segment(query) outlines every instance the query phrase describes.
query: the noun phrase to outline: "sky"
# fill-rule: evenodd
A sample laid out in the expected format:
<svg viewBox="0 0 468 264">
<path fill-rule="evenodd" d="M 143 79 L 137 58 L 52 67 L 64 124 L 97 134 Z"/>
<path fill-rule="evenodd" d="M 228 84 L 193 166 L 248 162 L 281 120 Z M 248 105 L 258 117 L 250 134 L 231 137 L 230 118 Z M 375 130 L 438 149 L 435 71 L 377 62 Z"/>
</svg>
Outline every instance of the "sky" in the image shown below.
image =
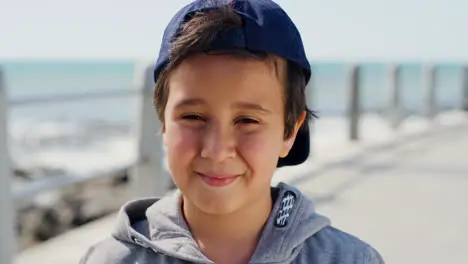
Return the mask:
<svg viewBox="0 0 468 264">
<path fill-rule="evenodd" d="M 277 0 L 296 23 L 302 35 L 308 57 L 313 60 L 369 60 L 468 61 L 468 1 L 464 0 Z M 174 13 L 189 1 L 185 0 L 17 0 L 0 0 L 0 59 L 14 60 L 19 59 L 114 59 L 153 60 L 157 56 L 163 30 Z"/>
</svg>

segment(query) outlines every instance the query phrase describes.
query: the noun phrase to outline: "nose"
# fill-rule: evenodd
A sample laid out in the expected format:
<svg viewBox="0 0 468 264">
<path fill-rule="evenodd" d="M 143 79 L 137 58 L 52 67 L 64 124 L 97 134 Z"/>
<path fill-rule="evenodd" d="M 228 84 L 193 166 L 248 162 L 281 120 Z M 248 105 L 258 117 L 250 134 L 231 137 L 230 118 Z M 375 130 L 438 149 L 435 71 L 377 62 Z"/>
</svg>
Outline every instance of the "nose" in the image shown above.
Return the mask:
<svg viewBox="0 0 468 264">
<path fill-rule="evenodd" d="M 228 159 L 236 157 L 235 137 L 232 132 L 229 128 L 218 125 L 213 124 L 208 126 L 203 136 L 203 141 L 201 149 L 201 157 L 205 159 L 209 159 L 216 163 L 220 163 Z"/>
</svg>

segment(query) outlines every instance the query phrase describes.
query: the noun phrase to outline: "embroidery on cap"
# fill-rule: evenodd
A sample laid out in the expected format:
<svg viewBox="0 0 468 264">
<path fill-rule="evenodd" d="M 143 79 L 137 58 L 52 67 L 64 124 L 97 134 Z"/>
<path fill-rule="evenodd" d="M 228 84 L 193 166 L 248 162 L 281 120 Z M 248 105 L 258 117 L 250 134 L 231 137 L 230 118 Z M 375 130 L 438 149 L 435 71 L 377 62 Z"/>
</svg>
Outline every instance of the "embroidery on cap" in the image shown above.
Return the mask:
<svg viewBox="0 0 468 264">
<path fill-rule="evenodd" d="M 289 218 L 294 207 L 296 199 L 296 195 L 292 192 L 288 191 L 284 193 L 281 203 L 281 205 L 277 214 L 277 216 L 275 220 L 275 226 L 279 227 L 283 227 L 287 226 Z"/>
</svg>

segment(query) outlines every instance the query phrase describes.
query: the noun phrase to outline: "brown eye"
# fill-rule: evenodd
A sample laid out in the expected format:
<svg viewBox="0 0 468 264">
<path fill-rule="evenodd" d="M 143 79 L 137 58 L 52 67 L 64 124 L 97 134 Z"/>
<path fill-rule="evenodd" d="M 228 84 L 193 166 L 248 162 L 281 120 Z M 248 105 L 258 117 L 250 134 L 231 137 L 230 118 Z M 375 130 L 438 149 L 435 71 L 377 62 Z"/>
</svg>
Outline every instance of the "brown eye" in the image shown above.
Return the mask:
<svg viewBox="0 0 468 264">
<path fill-rule="evenodd" d="M 245 117 L 241 117 L 237 119 L 236 118 L 235 123 L 242 124 L 258 124 L 259 122 L 260 121 L 251 118 Z"/>
<path fill-rule="evenodd" d="M 202 116 L 197 114 L 186 114 L 188 115 L 183 115 L 182 118 L 183 120 L 194 121 L 203 121 L 207 120 Z"/>
</svg>

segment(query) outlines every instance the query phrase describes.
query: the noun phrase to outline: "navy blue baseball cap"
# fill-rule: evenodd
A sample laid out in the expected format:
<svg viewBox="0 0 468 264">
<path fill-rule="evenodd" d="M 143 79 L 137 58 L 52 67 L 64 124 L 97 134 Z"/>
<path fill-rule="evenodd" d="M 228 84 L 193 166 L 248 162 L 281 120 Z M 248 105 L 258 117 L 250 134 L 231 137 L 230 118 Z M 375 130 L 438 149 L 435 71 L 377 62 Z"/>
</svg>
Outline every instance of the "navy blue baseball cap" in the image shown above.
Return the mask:
<svg viewBox="0 0 468 264">
<path fill-rule="evenodd" d="M 220 32 L 211 44 L 208 51 L 242 49 L 273 54 L 281 57 L 299 66 L 305 73 L 306 83 L 310 81 L 311 73 L 310 65 L 306 56 L 301 36 L 297 28 L 291 19 L 279 5 L 270 0 L 195 0 L 178 11 L 175 16 L 171 19 L 164 32 L 158 58 L 154 70 L 154 80 L 156 83 L 161 72 L 170 62 L 170 53 L 172 41 L 177 37 L 182 26 L 195 12 L 201 12 L 213 9 L 225 7 L 228 5 L 243 19 L 243 23 L 242 27 L 235 28 L 224 32 Z M 298 133 L 292 148 L 287 156 L 283 158 L 279 158 L 277 167 L 297 165 L 302 163 L 309 157 L 310 141 L 309 128 L 308 124 L 304 124 L 304 126 Z"/>
</svg>

